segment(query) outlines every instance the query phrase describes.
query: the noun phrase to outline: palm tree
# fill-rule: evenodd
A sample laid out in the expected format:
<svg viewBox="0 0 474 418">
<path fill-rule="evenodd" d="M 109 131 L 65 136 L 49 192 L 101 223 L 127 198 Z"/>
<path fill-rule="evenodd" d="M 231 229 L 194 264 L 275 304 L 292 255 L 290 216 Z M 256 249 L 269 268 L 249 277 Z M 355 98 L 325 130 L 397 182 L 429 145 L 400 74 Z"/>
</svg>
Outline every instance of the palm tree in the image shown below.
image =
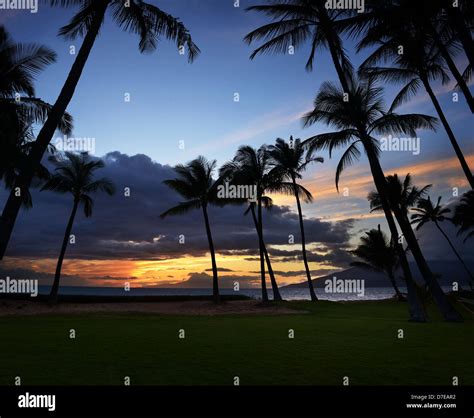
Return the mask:
<svg viewBox="0 0 474 418">
<path fill-rule="evenodd" d="M 397 174 L 386 176 L 387 186 L 387 191 L 390 201 L 397 206 L 407 222 L 409 222 L 408 213 L 410 209 L 416 206 L 420 199 L 424 198 L 432 185 L 427 185 L 420 189 L 414 185 L 411 175 L 408 173 L 403 181 L 403 183 Z M 383 210 L 379 195 L 376 190 L 369 193 L 368 198 L 370 204 L 371 212 Z"/>
<path fill-rule="evenodd" d="M 32 180 L 35 168 L 39 165 L 42 158 L 66 109 L 72 98 L 91 51 L 104 21 L 107 10 L 111 10 L 111 17 L 120 27 L 126 31 L 138 34 L 140 39 L 139 46 L 140 52 L 148 52 L 155 49 L 161 37 L 174 41 L 179 48 L 187 47 L 189 62 L 193 60 L 199 53 L 199 49 L 194 43 L 189 32 L 183 24 L 177 19 L 156 7 L 141 0 L 130 0 L 126 3 L 122 0 L 50 0 L 51 5 L 67 7 L 80 6 L 80 10 L 74 15 L 69 23 L 60 29 L 59 35 L 71 39 L 84 35 L 84 40 L 64 85 L 45 123 L 39 133 L 36 141 L 29 155 L 29 162 L 21 176 L 16 182 L 15 188 L 22 190 L 27 190 Z M 12 191 L 4 209 L 0 229 L 0 260 L 4 256 L 21 204 Z"/>
<path fill-rule="evenodd" d="M 433 40 L 422 30 L 387 31 L 382 34 L 378 27 L 375 35 L 370 31 L 359 44 L 358 49 L 376 46 L 376 50 L 362 63 L 360 73 L 367 77 L 375 77 L 384 82 L 403 83 L 403 87 L 394 99 L 391 110 L 395 110 L 398 106 L 407 101 L 423 86 L 428 94 L 444 127 L 465 175 L 471 187 L 474 188 L 474 177 L 440 104 L 431 86 L 431 82 L 439 78 L 444 84 L 448 82 L 449 78 L 442 62 L 442 57 Z M 391 62 L 390 66 L 382 67 L 374 66 L 380 62 Z M 403 53 L 400 53 L 401 48 L 403 48 Z"/>
<path fill-rule="evenodd" d="M 257 233 L 259 241 L 260 264 L 262 295 L 262 301 L 267 303 L 269 299 L 266 286 L 265 271 L 265 247 L 263 235 L 263 224 L 262 207 L 266 201 L 265 192 L 279 181 L 269 176 L 269 156 L 265 146 L 261 147 L 257 150 L 249 146 L 241 146 L 238 150 L 233 160 L 223 165 L 220 171 L 220 175 L 231 179 L 234 183 L 242 185 L 253 186 L 256 188 L 257 222 Z M 282 300 L 276 280 L 270 276 L 273 292 L 274 300 Z"/>
<path fill-rule="evenodd" d="M 435 118 L 420 114 L 396 114 L 385 110 L 382 98 L 383 89 L 375 86 L 375 79 L 359 80 L 352 78 L 347 96 L 342 87 L 330 82 L 324 82 L 314 102 L 314 109 L 304 117 L 305 127 L 321 121 L 338 128 L 336 132 L 327 133 L 314 136 L 306 140 L 304 145 L 308 147 L 310 153 L 314 150 L 329 149 L 330 155 L 335 148 L 347 146 L 337 166 L 336 173 L 336 187 L 338 188 L 341 173 L 348 166 L 352 164 L 360 157 L 361 153 L 358 147 L 361 144 L 368 158 L 372 176 L 377 190 L 379 194 L 386 219 L 388 223 L 393 240 L 398 243 L 398 231 L 392 215 L 393 210 L 411 251 L 424 278 L 428 285 L 439 308 L 447 320 L 454 321 L 462 320 L 460 316 L 449 301 L 436 280 L 427 263 L 409 224 L 408 227 L 398 207 L 390 203 L 385 176 L 379 161 L 380 148 L 377 139 L 373 136 L 377 134 L 400 133 L 415 136 L 417 129 L 435 129 Z M 397 249 L 410 292 L 410 286 L 414 285 L 403 248 L 397 243 Z"/>
<path fill-rule="evenodd" d="M 471 112 L 474 112 L 474 100 L 465 79 L 456 66 L 454 58 L 460 51 L 458 38 L 450 20 L 445 12 L 442 0 L 419 0 L 415 2 L 408 0 L 374 0 L 366 2 L 365 7 L 368 12 L 350 19 L 346 19 L 342 24 L 349 33 L 357 36 L 364 34 L 365 38 L 382 39 L 387 36 L 387 32 L 394 32 L 397 36 L 402 32 L 421 31 L 432 39 L 435 47 L 453 75 L 470 108 Z"/>
<path fill-rule="evenodd" d="M 306 243 L 303 218 L 302 210 L 298 190 L 297 179 L 302 179 L 302 172 L 313 162 L 318 162 L 323 163 L 324 159 L 320 157 L 313 158 L 306 152 L 299 139 L 294 140 L 291 135 L 289 144 L 282 139 L 278 138 L 275 145 L 269 146 L 268 151 L 274 166 L 274 170 L 279 172 L 282 178 L 292 183 L 298 211 L 303 259 L 310 293 L 312 301 L 316 301 L 317 297 L 314 290 L 306 252 Z M 308 194 L 308 200 L 312 202 L 312 196 Z"/>
<path fill-rule="evenodd" d="M 466 234 L 464 242 L 470 238 L 474 237 L 474 191 L 471 190 L 463 195 L 460 203 L 456 206 L 453 218 L 453 223 L 459 227 L 458 234 L 460 235 L 465 233 Z"/>
<path fill-rule="evenodd" d="M 104 192 L 110 195 L 114 194 L 115 188 L 111 181 L 105 178 L 94 180 L 94 172 L 106 166 L 102 160 L 92 160 L 86 152 L 79 155 L 71 153 L 65 153 L 66 158 L 63 160 L 52 157 L 51 160 L 55 166 L 54 173 L 41 190 L 49 190 L 63 194 L 71 194 L 73 197 L 73 208 L 68 221 L 56 269 L 54 282 L 49 297 L 50 303 L 56 303 L 57 301 L 62 265 L 73 225 L 79 207 L 82 203 L 84 210 L 84 214 L 87 218 L 92 216 L 93 200 L 90 195 L 97 192 Z"/>
<path fill-rule="evenodd" d="M 351 263 L 351 265 L 385 273 L 388 277 L 399 301 L 404 301 L 405 298 L 397 286 L 395 278 L 395 273 L 399 265 L 398 254 L 393 241 L 389 240 L 381 230 L 379 224 L 378 229 L 373 229 L 367 232 L 366 235 L 360 238 L 361 242 L 356 249 L 350 252 L 363 261 L 356 261 Z"/>
<path fill-rule="evenodd" d="M 435 206 L 429 197 L 427 198 L 419 199 L 417 207 L 413 209 L 416 213 L 411 216 L 412 221 L 411 222 L 416 225 L 416 229 L 417 231 L 427 223 L 432 222 L 445 238 L 453 252 L 458 259 L 469 276 L 471 281 L 471 287 L 474 280 L 474 276 L 465 263 L 444 230 L 441 228 L 440 223 L 448 219 L 446 215 L 452 211 L 448 208 L 440 206 L 441 198 L 440 196 Z"/>
<path fill-rule="evenodd" d="M 159 217 L 164 218 L 171 215 L 183 215 L 194 209 L 202 209 L 208 241 L 213 273 L 213 299 L 216 304 L 220 299 L 219 293 L 218 274 L 213 241 L 208 214 L 208 206 L 211 204 L 217 205 L 224 204 L 217 199 L 217 188 L 221 180 L 214 181 L 213 176 L 216 166 L 216 160 L 209 161 L 201 155 L 199 157 L 185 165 L 179 165 L 175 166 L 175 170 L 178 176 L 177 178 L 163 181 L 166 185 L 176 192 L 186 200 L 162 213 Z"/>
</svg>

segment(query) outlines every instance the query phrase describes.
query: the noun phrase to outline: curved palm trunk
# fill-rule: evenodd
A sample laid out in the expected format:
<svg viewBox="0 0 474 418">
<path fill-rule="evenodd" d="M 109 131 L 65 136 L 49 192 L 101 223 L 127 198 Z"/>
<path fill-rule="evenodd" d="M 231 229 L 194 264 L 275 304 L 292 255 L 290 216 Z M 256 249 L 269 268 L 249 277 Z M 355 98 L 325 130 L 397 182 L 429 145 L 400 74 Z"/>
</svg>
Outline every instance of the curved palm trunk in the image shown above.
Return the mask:
<svg viewBox="0 0 474 418">
<path fill-rule="evenodd" d="M 267 266 L 271 282 L 273 293 L 273 297 L 275 301 L 281 301 L 283 300 L 280 293 L 274 274 L 271 264 L 269 256 L 263 239 L 262 237 L 264 253 Z M 258 235 L 260 232 L 258 226 L 254 205 L 252 203 L 250 207 L 251 209 L 252 216 L 254 223 Z"/>
<path fill-rule="evenodd" d="M 391 204 L 390 206 L 393 210 L 400 227 L 420 271 L 424 279 L 428 285 L 435 301 L 438 307 L 446 320 L 458 322 L 462 321 L 462 317 L 455 309 L 442 290 L 438 282 L 431 271 L 424 257 L 410 223 L 406 221 L 406 216 L 398 209 L 397 205 Z M 365 146 L 371 168 L 372 174 L 376 183 L 381 190 L 385 190 L 386 184 L 385 176 L 378 160 L 377 156 L 374 151 L 370 146 Z M 388 194 L 387 199 L 388 202 Z"/>
<path fill-rule="evenodd" d="M 441 121 L 446 131 L 452 145 L 459 160 L 464 173 L 469 183 L 471 188 L 474 189 L 474 178 L 472 172 L 467 163 L 461 149 L 451 128 L 437 99 L 429 83 L 427 78 L 423 75 L 421 75 L 421 79 L 427 92 L 431 99 Z"/>
<path fill-rule="evenodd" d="M 404 301 L 406 299 L 400 291 L 396 283 L 396 281 L 393 272 L 389 271 L 388 270 L 387 274 L 391 283 L 392 287 L 393 287 L 396 294 L 398 300 L 400 301 Z"/>
<path fill-rule="evenodd" d="M 215 256 L 215 251 L 212 236 L 207 209 L 207 207 L 204 203 L 202 206 L 205 223 L 206 230 L 211 258 L 212 267 L 213 275 L 213 299 L 214 303 L 219 303 L 220 299 L 218 281 L 218 274 L 216 261 Z"/>
<path fill-rule="evenodd" d="M 65 232 L 61 249 L 56 268 L 54 281 L 50 292 L 49 299 L 49 303 L 54 304 L 57 302 L 61 272 L 63 262 L 69 239 L 76 214 L 78 209 L 79 201 L 75 199 L 73 209 L 70 216 Z"/>
<path fill-rule="evenodd" d="M 295 197 L 296 198 L 299 220 L 301 237 L 302 247 L 302 252 L 305 269 L 309 288 L 311 299 L 314 302 L 318 300 L 316 293 L 315 293 L 311 277 L 311 275 L 307 258 L 305 240 L 304 222 L 303 221 L 302 210 L 300 201 L 297 190 L 296 180 L 293 175 L 292 179 Z"/>
<path fill-rule="evenodd" d="M 453 252 L 461 263 L 466 271 L 470 278 L 470 286 L 472 290 L 472 284 L 474 281 L 474 277 L 472 273 L 465 263 L 447 235 L 437 222 L 436 221 L 434 222 L 439 231 L 440 231 L 447 241 Z"/>
<path fill-rule="evenodd" d="M 381 174 L 377 175 L 376 164 L 373 164 L 372 159 L 377 156 L 371 152 L 372 157 L 369 158 L 369 162 L 376 189 L 380 197 L 381 203 L 390 232 L 392 241 L 395 245 L 407 286 L 408 299 L 410 320 L 416 322 L 426 322 L 427 316 L 419 296 L 416 285 L 411 272 L 405 252 L 402 246 L 399 242 L 399 233 L 394 219 L 392 213 L 386 192 L 386 180 L 382 170 Z"/>
<path fill-rule="evenodd" d="M 422 322 L 426 322 L 426 315 L 417 290 L 403 247 L 398 242 L 398 231 L 391 212 L 387 198 L 385 196 L 385 176 L 382 183 L 377 184 L 374 176 L 374 181 L 378 192 L 381 198 L 383 209 L 390 231 L 392 239 L 395 244 L 407 285 L 408 299 L 410 318 L 411 321 Z M 330 53 L 340 82 L 345 92 L 349 92 L 349 84 L 344 71 L 338 57 L 338 49 L 333 37 L 335 32 L 331 26 L 327 11 L 322 4 L 318 3 L 320 13 L 324 22 L 324 28 L 328 43 Z"/>
<path fill-rule="evenodd" d="M 103 21 L 108 4 L 108 0 L 98 0 L 102 2 L 101 6 L 97 11 L 92 21 L 91 26 L 85 37 L 77 56 L 59 96 L 51 110 L 45 123 L 39 133 L 33 146 L 29 159 L 28 167 L 20 175 L 11 191 L 0 219 L 0 260 L 3 259 L 6 250 L 21 206 L 22 198 L 16 196 L 16 189 L 19 189 L 23 193 L 29 189 L 36 168 L 40 163 L 43 156 L 55 132 L 57 127 L 67 108 L 72 98 Z"/>
<path fill-rule="evenodd" d="M 474 100 L 466 82 L 457 68 L 451 56 L 443 43 L 434 27 L 429 23 L 428 23 L 430 31 L 435 41 L 437 46 L 441 53 L 450 70 L 457 82 L 462 92 L 472 113 L 474 113 Z"/>
<path fill-rule="evenodd" d="M 258 226 L 259 234 L 258 232 L 259 241 L 260 263 L 261 276 L 262 296 L 262 302 L 268 302 L 268 295 L 266 287 L 265 272 L 264 246 L 263 239 L 263 234 L 262 211 L 262 207 L 261 196 L 258 196 Z"/>
</svg>

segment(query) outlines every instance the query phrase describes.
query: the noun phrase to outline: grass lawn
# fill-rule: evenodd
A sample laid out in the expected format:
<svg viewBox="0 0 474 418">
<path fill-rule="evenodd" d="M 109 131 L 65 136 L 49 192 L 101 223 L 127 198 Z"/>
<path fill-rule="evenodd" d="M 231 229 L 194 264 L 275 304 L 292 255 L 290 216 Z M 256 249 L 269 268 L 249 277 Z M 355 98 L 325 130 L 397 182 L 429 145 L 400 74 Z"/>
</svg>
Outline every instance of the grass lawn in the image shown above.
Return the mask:
<svg viewBox="0 0 474 418">
<path fill-rule="evenodd" d="M 311 312 L 292 315 L 270 316 L 180 316 L 121 314 L 97 314 L 57 316 L 21 316 L 0 318 L 0 385 L 12 385 L 16 376 L 20 376 L 24 385 L 123 385 L 124 376 L 130 376 L 132 385 L 231 385 L 235 376 L 239 376 L 240 384 L 341 385 L 344 376 L 349 376 L 351 385 L 391 385 L 414 384 L 450 385 L 454 376 L 458 376 L 460 385 L 474 385 L 474 321 L 472 316 L 460 324 L 443 322 L 435 312 L 431 312 L 431 322 L 426 324 L 408 323 L 405 304 L 385 300 L 381 302 L 333 303 L 286 302 L 287 306 Z M 76 339 L 69 339 L 69 329 L 75 329 Z M 185 339 L 178 339 L 179 329 L 185 329 Z M 398 329 L 403 329 L 404 339 L 398 339 Z M 287 337 L 290 329 L 294 329 L 294 340 Z"/>
</svg>

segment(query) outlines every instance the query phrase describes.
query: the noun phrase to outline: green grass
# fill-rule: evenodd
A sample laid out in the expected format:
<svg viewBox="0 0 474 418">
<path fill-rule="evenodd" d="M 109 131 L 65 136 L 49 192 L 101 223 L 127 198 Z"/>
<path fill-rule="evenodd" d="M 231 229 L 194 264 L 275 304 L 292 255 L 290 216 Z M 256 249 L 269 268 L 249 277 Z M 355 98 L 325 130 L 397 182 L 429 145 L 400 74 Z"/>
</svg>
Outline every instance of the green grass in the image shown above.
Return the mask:
<svg viewBox="0 0 474 418">
<path fill-rule="evenodd" d="M 239 376 L 241 384 L 341 385 L 344 376 L 349 376 L 351 385 L 390 385 L 415 384 L 450 385 L 453 376 L 458 376 L 460 385 L 474 385 L 474 322 L 471 316 L 462 324 L 443 322 L 435 313 L 431 314 L 432 322 L 425 324 L 407 323 L 406 305 L 395 302 L 321 303 L 315 305 L 305 302 L 290 302 L 289 306 L 311 312 L 292 315 L 270 316 L 227 316 L 203 317 L 126 314 L 121 315 L 103 314 L 25 317 L 0 317 L 0 385 L 12 385 L 16 376 L 20 376 L 24 385 L 122 385 L 124 376 L 130 376 L 132 385 L 231 385 L 235 376 Z M 76 339 L 69 339 L 69 329 L 76 329 Z M 185 329 L 185 339 L 178 339 L 178 329 Z M 288 329 L 294 329 L 295 339 L 288 339 Z M 397 338 L 398 329 L 404 329 L 404 339 Z"/>
</svg>

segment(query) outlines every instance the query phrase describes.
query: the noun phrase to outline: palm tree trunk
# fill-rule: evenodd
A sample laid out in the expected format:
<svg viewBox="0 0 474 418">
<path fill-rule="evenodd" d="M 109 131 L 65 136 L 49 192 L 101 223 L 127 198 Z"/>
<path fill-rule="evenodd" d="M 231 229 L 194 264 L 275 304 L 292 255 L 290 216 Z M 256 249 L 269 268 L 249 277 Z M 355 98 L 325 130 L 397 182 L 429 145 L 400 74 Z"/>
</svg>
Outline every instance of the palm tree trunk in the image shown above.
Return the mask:
<svg viewBox="0 0 474 418">
<path fill-rule="evenodd" d="M 406 216 L 398 208 L 393 202 L 390 206 L 393 210 L 403 234 L 414 257 L 418 267 L 424 279 L 428 285 L 435 301 L 442 314 L 447 321 L 453 321 L 458 322 L 463 319 L 450 302 L 442 290 L 440 286 L 430 269 L 424 257 L 410 223 L 405 220 Z M 379 162 L 376 154 L 370 145 L 365 147 L 371 168 L 372 174 L 375 182 L 378 189 L 385 191 L 386 183 L 385 176 Z M 388 201 L 388 195 L 385 195 Z"/>
<path fill-rule="evenodd" d="M 311 275 L 307 258 L 305 240 L 304 222 L 303 221 L 302 210 L 300 201 L 297 190 L 296 180 L 294 176 L 292 176 L 293 187 L 297 205 L 301 236 L 302 252 L 305 269 L 311 298 L 312 302 L 318 301 L 318 299 L 313 286 Z"/>
<path fill-rule="evenodd" d="M 401 292 L 400 291 L 396 283 L 396 281 L 394 275 L 390 270 L 387 274 L 390 280 L 391 284 L 394 289 L 396 293 L 397 299 L 400 301 L 404 301 L 405 299 Z"/>
<path fill-rule="evenodd" d="M 446 47 L 441 40 L 435 28 L 428 22 L 430 31 L 435 41 L 437 46 L 441 53 L 450 70 L 457 82 L 463 94 L 472 113 L 474 113 L 474 100 L 466 82 L 457 68 Z"/>
<path fill-rule="evenodd" d="M 272 286 L 273 293 L 273 297 L 275 301 L 281 301 L 283 300 L 280 293 L 274 274 L 266 247 L 265 243 L 262 237 L 265 258 L 270 278 Z M 254 224 L 258 234 L 260 233 L 259 230 L 254 206 L 252 203 L 250 206 Z"/>
<path fill-rule="evenodd" d="M 408 262 L 405 251 L 399 241 L 399 233 L 394 219 L 392 213 L 386 192 L 386 180 L 377 158 L 374 152 L 370 152 L 369 161 L 374 182 L 378 194 L 379 194 L 382 206 L 391 235 L 392 242 L 394 243 L 400 262 L 407 286 L 410 321 L 419 322 L 426 322 L 427 318 L 424 308 L 419 296 Z M 376 169 L 378 165 L 379 170 Z M 373 161 L 375 157 L 375 162 Z"/>
<path fill-rule="evenodd" d="M 29 189 L 36 168 L 40 163 L 43 156 L 55 132 L 57 127 L 67 108 L 72 98 L 103 21 L 109 0 L 101 0 L 101 7 L 97 11 L 92 20 L 90 28 L 85 37 L 77 56 L 59 96 L 51 110 L 45 123 L 39 133 L 34 143 L 29 158 L 28 167 L 20 175 L 11 191 L 0 220 L 0 260 L 3 259 L 6 250 L 21 206 L 21 198 L 14 196 L 17 188 L 23 193 Z"/>
<path fill-rule="evenodd" d="M 427 92 L 431 99 L 441 121 L 446 131 L 457 156 L 460 162 L 462 168 L 471 188 L 474 189 L 474 178 L 472 172 L 467 163 L 461 149 L 451 128 L 437 99 L 426 77 L 423 75 L 419 78 L 421 78 Z"/>
<path fill-rule="evenodd" d="M 215 252 L 212 235 L 208 216 L 207 207 L 204 203 L 202 206 L 205 223 L 206 230 L 211 258 L 212 267 L 213 275 L 213 299 L 214 303 L 219 303 L 220 301 L 217 266 L 215 256 Z"/>
<path fill-rule="evenodd" d="M 259 234 L 258 232 L 259 241 L 260 263 L 261 276 L 262 296 L 262 302 L 268 302 L 268 295 L 266 287 L 265 272 L 265 265 L 264 252 L 263 248 L 264 248 L 263 238 L 262 207 L 261 196 L 258 196 L 258 226 Z"/>
<path fill-rule="evenodd" d="M 474 281 L 474 277 L 472 273 L 465 263 L 449 238 L 443 229 L 442 229 L 437 221 L 434 222 L 439 231 L 440 231 L 447 241 L 453 252 L 461 263 L 470 278 L 470 285 L 472 289 L 472 284 Z"/>
<path fill-rule="evenodd" d="M 61 249 L 56 268 L 54 281 L 50 292 L 49 299 L 49 304 L 54 304 L 57 302 L 61 272 L 63 262 L 69 239 L 76 214 L 78 209 L 79 201 L 75 199 L 72 211 L 66 228 Z"/>
<path fill-rule="evenodd" d="M 398 244 L 398 232 L 387 200 L 385 196 L 385 179 L 383 176 L 383 183 L 376 187 L 383 203 L 383 208 L 387 222 L 389 226 L 391 234 L 397 249 L 407 286 L 410 320 L 417 322 L 426 322 L 426 315 L 418 293 L 417 288 L 412 276 L 405 252 L 400 244 Z M 319 11 L 325 23 L 329 49 L 339 80 L 345 92 L 350 93 L 348 80 L 340 62 L 339 58 L 341 50 L 338 55 L 338 49 L 333 37 L 336 32 L 331 27 L 329 18 L 327 14 L 327 10 L 320 4 Z"/>
<path fill-rule="evenodd" d="M 452 6 L 451 0 L 445 0 L 445 5 L 444 7 L 447 13 L 448 19 L 452 27 L 455 28 L 470 64 L 473 69 L 474 67 L 474 43 L 470 32 L 465 22 L 462 14 L 458 8 Z"/>
</svg>

